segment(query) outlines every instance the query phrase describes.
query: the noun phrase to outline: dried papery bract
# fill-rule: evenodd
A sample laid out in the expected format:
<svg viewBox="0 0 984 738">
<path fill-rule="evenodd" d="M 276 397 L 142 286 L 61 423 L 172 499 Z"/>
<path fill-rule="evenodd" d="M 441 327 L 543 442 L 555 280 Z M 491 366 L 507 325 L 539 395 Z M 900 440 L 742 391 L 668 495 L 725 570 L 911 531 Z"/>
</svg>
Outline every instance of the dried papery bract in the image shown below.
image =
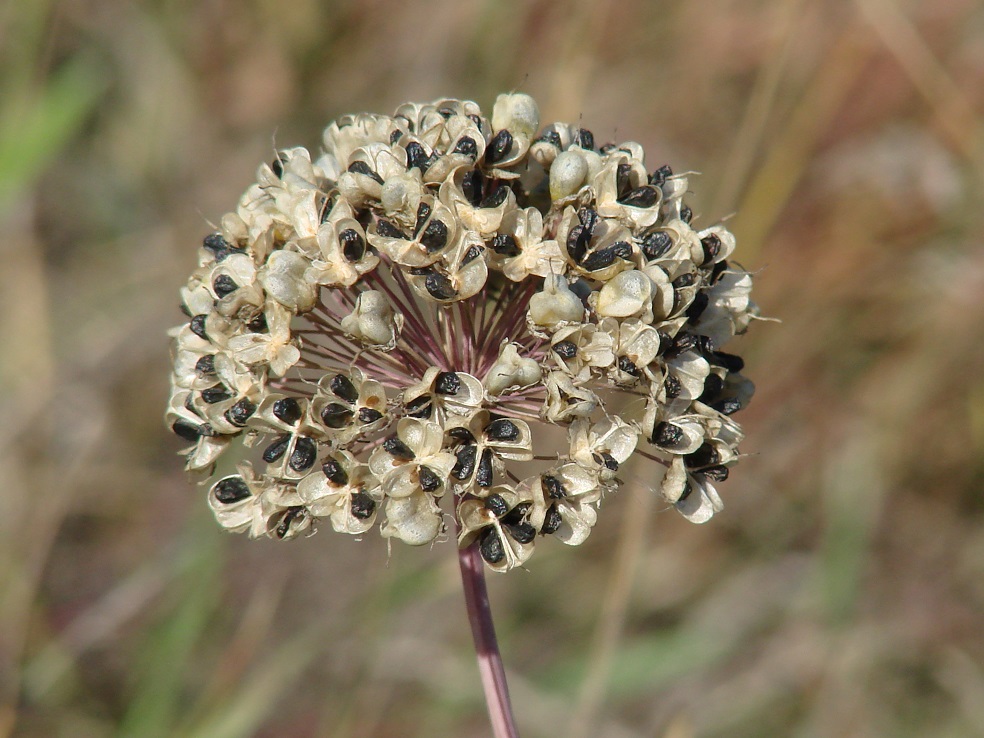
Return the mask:
<svg viewBox="0 0 984 738">
<path fill-rule="evenodd" d="M 636 473 L 690 521 L 705 522 L 722 508 L 716 487 L 727 478 L 743 434 L 732 416 L 749 402 L 753 390 L 738 356 L 723 350 L 758 315 L 750 296 L 751 275 L 730 261 L 736 241 L 720 224 L 695 231 L 692 210 L 683 203 L 689 180 L 663 165 L 649 171 L 637 142 L 595 144 L 594 135 L 581 127 L 557 122 L 541 129 L 536 102 L 525 94 L 500 95 L 487 118 L 475 102 L 448 99 L 401 105 L 394 115 L 347 115 L 327 127 L 317 159 L 302 148 L 282 149 L 257 170 L 257 180 L 199 249 L 198 263 L 181 294 L 188 322 L 173 329 L 173 374 L 166 423 L 187 442 L 187 469 L 209 475 L 234 443 L 250 449 L 235 472 L 211 483 L 207 499 L 220 525 L 232 531 L 287 539 L 323 528 L 363 536 L 375 528 L 386 538 L 420 546 L 437 540 L 453 519 L 477 641 L 495 654 L 479 561 L 497 572 L 528 565 L 539 541 L 554 538 L 573 546 L 588 538 L 603 500 L 625 483 L 621 469 L 634 458 L 649 467 Z M 497 686 L 502 667 L 483 665 L 487 688 Z"/>
</svg>

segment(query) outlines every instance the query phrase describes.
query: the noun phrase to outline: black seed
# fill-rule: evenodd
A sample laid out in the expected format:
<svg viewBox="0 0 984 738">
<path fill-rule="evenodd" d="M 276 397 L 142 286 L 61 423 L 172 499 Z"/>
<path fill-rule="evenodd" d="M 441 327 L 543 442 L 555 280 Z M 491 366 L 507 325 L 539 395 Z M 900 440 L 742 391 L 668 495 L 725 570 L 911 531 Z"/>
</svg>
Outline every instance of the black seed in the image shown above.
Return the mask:
<svg viewBox="0 0 984 738">
<path fill-rule="evenodd" d="M 271 162 L 270 166 L 273 172 L 277 178 L 282 178 L 284 171 L 284 165 L 285 161 L 281 157 L 280 151 L 278 152 L 276 158 Z"/>
<path fill-rule="evenodd" d="M 486 164 L 493 164 L 504 159 L 512 147 L 513 139 L 511 134 L 507 129 L 503 129 L 496 134 L 490 141 L 486 150 L 484 159 Z"/>
<path fill-rule="evenodd" d="M 371 496 L 364 492 L 360 491 L 355 493 L 351 496 L 350 507 L 351 512 L 354 517 L 361 520 L 365 520 L 371 518 L 375 512 L 376 507 L 376 503 Z"/>
<path fill-rule="evenodd" d="M 660 343 L 658 353 L 658 355 L 662 355 L 670 353 L 674 339 L 667 331 L 657 330 L 657 334 Z"/>
<path fill-rule="evenodd" d="M 679 379 L 674 374 L 668 374 L 664 382 L 664 386 L 666 397 L 669 399 L 673 399 L 677 397 L 681 394 L 683 388 Z"/>
<path fill-rule="evenodd" d="M 631 185 L 630 176 L 632 167 L 628 164 L 624 163 L 617 166 L 616 175 L 616 183 L 617 199 L 621 200 L 624 195 L 627 194 Z"/>
<path fill-rule="evenodd" d="M 268 463 L 272 463 L 280 459 L 286 451 L 291 438 L 291 434 L 284 434 L 277 437 L 264 451 L 262 455 L 263 460 Z"/>
<path fill-rule="evenodd" d="M 681 275 L 672 281 L 672 286 L 676 289 L 680 289 L 692 286 L 696 283 L 696 274 L 689 272 Z"/>
<path fill-rule="evenodd" d="M 693 212 L 691 208 L 685 205 L 681 210 L 680 217 L 684 222 L 689 224 L 691 221 L 693 216 Z"/>
<path fill-rule="evenodd" d="M 256 410 L 257 406 L 248 399 L 243 398 L 226 411 L 224 417 L 233 425 L 237 427 L 244 427 L 249 419 Z"/>
<path fill-rule="evenodd" d="M 618 360 L 618 366 L 620 370 L 630 375 L 638 377 L 640 374 L 638 367 L 626 356 L 620 356 Z"/>
<path fill-rule="evenodd" d="M 447 431 L 448 435 L 455 439 L 456 441 L 464 443 L 475 443 L 475 438 L 471 432 L 467 428 L 458 426 Z"/>
<path fill-rule="evenodd" d="M 605 143 L 599 150 L 599 154 L 606 155 L 610 153 L 618 146 L 614 143 Z"/>
<path fill-rule="evenodd" d="M 696 347 L 699 352 L 705 356 L 709 356 L 713 354 L 715 349 L 713 339 L 708 336 L 698 334 L 697 339 Z"/>
<path fill-rule="evenodd" d="M 581 263 L 582 267 L 588 271 L 596 271 L 610 266 L 615 262 L 616 256 L 613 245 L 589 254 Z"/>
<path fill-rule="evenodd" d="M 432 208 L 425 202 L 421 201 L 418 206 L 416 216 L 414 230 L 415 234 L 419 233 L 426 222 L 432 211 Z"/>
<path fill-rule="evenodd" d="M 684 437 L 683 429 L 676 425 L 665 421 L 662 421 L 655 424 L 650 442 L 662 447 L 671 446 L 680 442 Z"/>
<path fill-rule="evenodd" d="M 192 317 L 190 323 L 189 322 L 190 329 L 193 333 L 203 339 L 208 340 L 208 337 L 205 331 L 205 324 L 207 317 L 205 314 L 199 314 Z"/>
<path fill-rule="evenodd" d="M 451 282 L 446 276 L 436 273 L 430 273 L 425 280 L 425 287 L 430 295 L 439 300 L 449 300 L 455 297 L 458 293 Z"/>
<path fill-rule="evenodd" d="M 640 208 L 651 208 L 657 203 L 658 196 L 656 189 L 649 186 L 643 186 L 632 191 L 618 201 L 622 204 Z"/>
<path fill-rule="evenodd" d="M 337 429 L 342 428 L 349 424 L 354 416 L 354 411 L 347 406 L 339 403 L 330 403 L 324 407 L 321 413 L 321 418 L 324 425 L 330 428 Z"/>
<path fill-rule="evenodd" d="M 641 249 L 647 259 L 652 260 L 660 257 L 666 254 L 672 246 L 672 239 L 665 231 L 656 231 L 648 234 L 643 238 Z"/>
<path fill-rule="evenodd" d="M 318 448 L 317 444 L 313 439 L 306 437 L 299 437 L 297 440 L 289 461 L 290 468 L 298 472 L 302 472 L 311 468 L 314 464 L 316 460 Z"/>
<path fill-rule="evenodd" d="M 406 149 L 408 162 L 408 168 L 418 168 L 422 172 L 426 172 L 429 157 L 421 144 L 417 142 L 413 141 L 406 145 Z"/>
<path fill-rule="evenodd" d="M 674 354 L 680 354 L 686 351 L 692 350 L 696 347 L 698 342 L 696 336 L 692 334 L 679 334 L 673 339 L 672 350 Z"/>
<path fill-rule="evenodd" d="M 389 221 L 384 219 L 379 219 L 377 222 L 377 233 L 382 236 L 388 238 L 403 239 L 407 239 L 407 235 Z"/>
<path fill-rule="evenodd" d="M 583 128 L 580 128 L 578 132 L 577 139 L 579 146 L 584 149 L 593 150 L 594 148 L 594 137 L 591 131 Z"/>
<path fill-rule="evenodd" d="M 601 456 L 603 465 L 608 469 L 612 471 L 617 471 L 619 468 L 619 463 L 610 453 L 606 452 L 602 452 Z"/>
<path fill-rule="evenodd" d="M 366 243 L 362 235 L 352 228 L 348 228 L 339 233 L 339 240 L 342 245 L 342 252 L 347 261 L 354 263 L 362 259 L 365 254 L 366 248 Z"/>
<path fill-rule="evenodd" d="M 722 261 L 715 263 L 711 271 L 711 274 L 708 281 L 712 284 L 718 281 L 723 273 L 728 269 L 727 261 L 723 260 Z"/>
<path fill-rule="evenodd" d="M 451 473 L 456 479 L 463 480 L 470 478 L 474 471 L 476 463 L 477 449 L 475 445 L 469 445 L 459 449 L 456 453 L 457 460 L 453 468 Z"/>
<path fill-rule="evenodd" d="M 684 489 L 677 501 L 677 505 L 687 499 L 693 491 L 693 486 L 688 479 L 685 483 Z"/>
<path fill-rule="evenodd" d="M 431 410 L 431 406 L 432 400 L 430 395 L 422 395 L 405 404 L 406 415 L 410 417 L 419 418 L 429 417 Z"/>
<path fill-rule="evenodd" d="M 279 539 L 283 539 L 288 535 L 292 523 L 296 520 L 302 519 L 305 515 L 305 508 L 302 506 L 292 506 L 287 509 L 275 530 L 275 534 Z"/>
<path fill-rule="evenodd" d="M 506 525 L 506 530 L 514 540 L 521 544 L 526 544 L 532 542 L 536 535 L 536 529 L 528 522 Z"/>
<path fill-rule="evenodd" d="M 453 372 L 441 372 L 436 376 L 435 383 L 435 391 L 440 394 L 445 395 L 457 394 L 461 387 L 461 381 L 457 374 Z"/>
<path fill-rule="evenodd" d="M 547 143 L 560 149 L 561 143 L 560 134 L 556 131 L 548 131 L 536 139 L 534 143 Z"/>
<path fill-rule="evenodd" d="M 397 436 L 392 436 L 383 442 L 383 448 L 389 453 L 398 459 L 408 461 L 415 458 L 414 452 L 401 440 Z"/>
<path fill-rule="evenodd" d="M 490 449 L 484 449 L 477 466 L 476 477 L 477 484 L 481 487 L 486 488 L 492 486 L 493 474 L 492 453 Z"/>
<path fill-rule="evenodd" d="M 215 497 L 218 501 L 224 504 L 231 504 L 245 499 L 251 495 L 250 491 L 246 483 L 242 477 L 236 476 L 226 478 L 221 480 L 216 484 L 214 489 Z"/>
<path fill-rule="evenodd" d="M 394 145 L 402 136 L 402 130 L 396 129 L 391 132 L 389 140 L 390 145 Z"/>
<path fill-rule="evenodd" d="M 503 524 L 512 525 L 525 522 L 528 517 L 529 512 L 533 504 L 529 502 L 523 502 L 515 506 L 503 519 Z"/>
<path fill-rule="evenodd" d="M 713 481 L 720 482 L 727 480 L 729 473 L 729 469 L 721 464 L 717 466 L 713 466 L 706 469 L 702 472 L 705 476 Z"/>
<path fill-rule="evenodd" d="M 411 267 L 408 271 L 410 275 L 415 276 L 425 276 L 433 273 L 433 268 L 429 267 Z"/>
<path fill-rule="evenodd" d="M 486 427 L 485 432 L 488 438 L 499 441 L 514 441 L 519 437 L 520 433 L 519 427 L 509 419 L 501 418 L 493 421 Z"/>
<path fill-rule="evenodd" d="M 696 322 L 704 312 L 709 304 L 709 298 L 707 294 L 703 292 L 697 292 L 693 300 L 685 312 L 688 319 L 693 322 Z"/>
<path fill-rule="evenodd" d="M 454 154 L 460 154 L 473 159 L 477 156 L 478 150 L 475 140 L 467 136 L 463 136 L 457 143 L 451 153 Z"/>
<path fill-rule="evenodd" d="M 577 354 L 578 350 L 576 344 L 571 341 L 565 340 L 559 342 L 552 347 L 552 350 L 564 359 L 573 359 Z"/>
<path fill-rule="evenodd" d="M 246 326 L 252 333 L 264 332 L 268 329 L 265 314 L 261 313 L 249 321 Z"/>
<path fill-rule="evenodd" d="M 508 504 L 502 496 L 497 494 L 493 494 L 484 500 L 484 506 L 498 518 L 500 518 L 507 514 L 509 510 Z"/>
<path fill-rule="evenodd" d="M 348 170 L 350 172 L 362 174 L 368 176 L 380 184 L 384 184 L 383 180 L 365 161 L 354 161 L 349 165 Z"/>
<path fill-rule="evenodd" d="M 441 479 L 436 473 L 427 466 L 421 465 L 418 469 L 418 479 L 422 490 L 429 492 L 433 491 L 439 488 L 442 484 Z"/>
<path fill-rule="evenodd" d="M 549 474 L 541 475 L 541 484 L 544 490 L 551 499 L 561 499 L 567 496 L 567 491 L 563 484 L 555 477 Z"/>
<path fill-rule="evenodd" d="M 214 361 L 215 359 L 215 354 L 206 354 L 199 358 L 196 363 L 196 371 L 204 376 L 213 375 L 216 373 Z"/>
<path fill-rule="evenodd" d="M 420 239 L 421 243 L 429 253 L 433 253 L 442 249 L 447 245 L 448 231 L 446 224 L 439 220 L 434 219 L 430 221 Z"/>
<path fill-rule="evenodd" d="M 239 285 L 227 274 L 219 274 L 214 280 L 212 286 L 217 297 L 222 298 L 238 289 Z"/>
<path fill-rule="evenodd" d="M 463 194 L 472 206 L 477 207 L 481 201 L 482 197 L 484 179 L 480 171 L 476 170 L 472 170 L 464 175 L 461 186 Z"/>
<path fill-rule="evenodd" d="M 197 441 L 200 436 L 203 435 L 200 431 L 201 426 L 192 423 L 185 420 L 178 420 L 173 424 L 171 428 L 174 433 L 185 440 L 192 441 Z"/>
<path fill-rule="evenodd" d="M 570 229 L 567 237 L 566 246 L 569 254 L 575 262 L 580 263 L 585 255 L 590 238 L 585 228 L 581 225 L 577 225 Z"/>
<path fill-rule="evenodd" d="M 330 381 L 329 386 L 331 390 L 335 395 L 348 402 L 353 404 L 357 402 L 358 398 L 358 392 L 352 382 L 344 375 L 338 374 Z"/>
<path fill-rule="evenodd" d="M 713 445 L 709 442 L 705 442 L 694 452 L 684 457 L 685 467 L 692 469 L 697 469 L 717 465 L 720 461 L 720 455 Z"/>
<path fill-rule="evenodd" d="M 599 217 L 596 211 L 587 207 L 585 207 L 578 210 L 577 214 L 580 223 L 585 229 L 589 237 L 593 234 L 595 228 L 598 222 Z"/>
<path fill-rule="evenodd" d="M 712 403 L 718 399 L 724 387 L 724 380 L 716 374 L 710 373 L 705 380 L 702 392 L 699 399 L 708 404 Z"/>
<path fill-rule="evenodd" d="M 739 356 L 723 352 L 714 352 L 710 358 L 713 363 L 726 369 L 730 372 L 737 373 L 741 372 L 745 365 L 743 359 Z"/>
<path fill-rule="evenodd" d="M 348 484 L 349 476 L 341 464 L 334 457 L 330 457 L 322 464 L 322 470 L 329 482 L 335 485 L 342 486 Z"/>
<path fill-rule="evenodd" d="M 462 259 L 462 265 L 466 265 L 481 255 L 481 249 L 476 245 L 472 245 L 466 252 Z"/>
<path fill-rule="evenodd" d="M 361 407 L 358 412 L 358 419 L 360 423 L 365 424 L 373 423 L 381 419 L 383 416 L 381 412 L 375 409 L 366 407 Z"/>
<path fill-rule="evenodd" d="M 482 534 L 480 540 L 479 548 L 482 558 L 487 562 L 491 564 L 495 564 L 501 561 L 505 556 L 505 551 L 501 540 L 495 528 L 489 527 Z"/>
<path fill-rule="evenodd" d="M 337 197 L 333 196 L 327 197 L 321 207 L 320 214 L 320 223 L 324 223 L 328 221 L 335 203 Z"/>
<path fill-rule="evenodd" d="M 224 386 L 216 386 L 202 390 L 201 394 L 203 401 L 209 404 L 214 404 L 229 399 L 231 395 Z"/>
<path fill-rule="evenodd" d="M 541 534 L 547 535 L 555 533 L 559 529 L 563 523 L 563 519 L 558 509 L 556 504 L 551 504 L 547 510 L 545 515 L 544 522 L 540 530 Z"/>
<path fill-rule="evenodd" d="M 497 254 L 508 257 L 514 257 L 521 253 L 516 240 L 511 234 L 499 233 L 493 239 L 492 244 L 492 248 Z"/>
<path fill-rule="evenodd" d="M 205 237 L 202 244 L 205 249 L 211 252 L 217 261 L 220 261 L 230 254 L 232 247 L 224 238 L 220 233 L 214 233 Z"/>
<path fill-rule="evenodd" d="M 272 411 L 275 417 L 289 425 L 293 425 L 301 418 L 302 412 L 300 404 L 293 398 L 283 398 L 278 400 L 273 404 Z"/>
<path fill-rule="evenodd" d="M 713 408 L 725 415 L 729 415 L 733 414 L 742 408 L 740 400 L 736 398 L 731 398 L 719 402 L 712 405 Z"/>
<path fill-rule="evenodd" d="M 484 208 L 496 208 L 503 204 L 507 199 L 510 188 L 504 184 L 498 187 L 480 202 L 479 207 Z"/>
<path fill-rule="evenodd" d="M 664 164 L 653 172 L 653 173 L 649 178 L 650 183 L 657 186 L 662 186 L 666 181 L 668 177 L 672 176 L 673 172 L 669 165 Z"/>
<path fill-rule="evenodd" d="M 719 255 L 722 245 L 720 238 L 717 235 L 712 233 L 702 239 L 701 242 L 704 258 L 704 263 L 711 262 Z"/>
</svg>

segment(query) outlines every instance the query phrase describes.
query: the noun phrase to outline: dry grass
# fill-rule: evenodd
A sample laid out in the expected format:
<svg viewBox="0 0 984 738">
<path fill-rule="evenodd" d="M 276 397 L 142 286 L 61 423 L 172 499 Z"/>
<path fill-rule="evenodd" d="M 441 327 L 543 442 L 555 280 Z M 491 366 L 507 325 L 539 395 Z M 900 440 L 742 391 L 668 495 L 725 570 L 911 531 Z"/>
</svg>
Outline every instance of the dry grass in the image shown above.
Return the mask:
<svg viewBox="0 0 984 738">
<path fill-rule="evenodd" d="M 52 0 L 7 3 L 0 12 L 0 296 L 0 716 L 0 736 L 395 737 L 488 734 L 450 547 L 388 553 L 378 539 L 358 543 L 329 533 L 288 545 L 223 536 L 185 474 L 160 420 L 167 391 L 167 327 L 179 320 L 176 294 L 208 224 L 230 207 L 276 142 L 316 146 L 321 126 L 346 110 L 389 110 L 403 100 L 456 94 L 490 104 L 497 91 L 519 87 L 540 99 L 546 120 L 582 117 L 598 138 L 638 139 L 657 163 L 698 170 L 696 209 L 703 224 L 731 215 L 744 266 L 760 270 L 756 299 L 782 324 L 760 324 L 741 344 L 760 394 L 744 415 L 749 456 L 725 486 L 727 513 L 700 529 L 653 505 L 644 488 L 609 501 L 594 536 L 577 551 L 544 546 L 531 570 L 494 578 L 491 589 L 524 737 L 554 736 L 568 729 L 612 738 L 749 736 L 984 736 L 984 247 L 983 9 L 969 0 L 901 5 L 892 0 L 776 3 L 497 2 L 281 2 Z"/>
</svg>

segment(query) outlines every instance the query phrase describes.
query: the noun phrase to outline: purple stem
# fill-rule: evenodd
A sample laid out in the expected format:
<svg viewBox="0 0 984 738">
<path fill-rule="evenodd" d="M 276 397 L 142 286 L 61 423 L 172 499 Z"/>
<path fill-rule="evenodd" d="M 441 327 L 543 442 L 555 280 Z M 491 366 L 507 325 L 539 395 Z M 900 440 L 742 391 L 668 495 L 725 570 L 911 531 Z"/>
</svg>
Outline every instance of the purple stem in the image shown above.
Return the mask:
<svg viewBox="0 0 984 738">
<path fill-rule="evenodd" d="M 477 541 L 465 548 L 459 548 L 459 560 L 466 606 L 470 623 L 488 710 L 495 738 L 518 738 L 508 692 L 506 678 L 496 638 L 484 573 L 484 565 Z"/>
</svg>

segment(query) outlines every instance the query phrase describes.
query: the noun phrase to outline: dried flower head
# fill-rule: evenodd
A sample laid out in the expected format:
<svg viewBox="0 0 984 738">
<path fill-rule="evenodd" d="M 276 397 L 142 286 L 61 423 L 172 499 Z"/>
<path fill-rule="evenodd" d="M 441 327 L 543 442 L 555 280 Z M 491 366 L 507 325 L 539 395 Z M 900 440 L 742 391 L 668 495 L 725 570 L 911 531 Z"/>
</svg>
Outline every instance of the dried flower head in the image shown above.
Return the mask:
<svg viewBox="0 0 984 738">
<path fill-rule="evenodd" d="M 209 503 L 222 527 L 256 536 L 294 537 L 328 522 L 335 531 L 362 535 L 378 523 L 381 535 L 415 545 L 430 543 L 454 520 L 459 546 L 477 543 L 483 559 L 496 571 L 525 563 L 541 536 L 579 545 L 591 531 L 601 499 L 624 483 L 619 470 L 635 455 L 663 468 L 651 477 L 662 496 L 693 522 L 705 522 L 722 508 L 715 486 L 727 478 L 743 433 L 732 417 L 753 395 L 740 358 L 721 349 L 756 316 L 749 274 L 729 261 L 736 241 L 721 225 L 695 231 L 684 198 L 689 182 L 665 165 L 649 173 L 638 143 L 596 146 L 590 131 L 558 122 L 539 130 L 539 109 L 527 94 L 499 95 L 489 120 L 474 102 L 454 100 L 402 105 L 393 116 L 349 115 L 328 126 L 317 161 L 303 148 L 282 149 L 200 248 L 198 264 L 181 295 L 188 322 L 172 330 L 174 362 L 167 425 L 188 442 L 187 469 L 209 473 L 234 440 L 257 451 L 209 488 Z"/>
</svg>

